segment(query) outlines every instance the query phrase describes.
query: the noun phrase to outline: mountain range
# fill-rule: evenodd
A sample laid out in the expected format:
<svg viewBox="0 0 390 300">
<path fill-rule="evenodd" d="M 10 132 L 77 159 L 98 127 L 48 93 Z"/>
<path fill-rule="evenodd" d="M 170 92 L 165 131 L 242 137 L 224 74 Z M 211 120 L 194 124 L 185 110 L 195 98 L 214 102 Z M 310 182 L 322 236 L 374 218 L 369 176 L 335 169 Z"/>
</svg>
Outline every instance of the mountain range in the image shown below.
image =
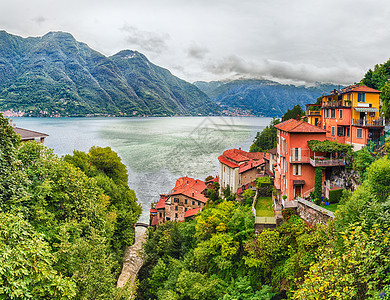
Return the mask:
<svg viewBox="0 0 390 300">
<path fill-rule="evenodd" d="M 33 37 L 23 38 L 0 30 L 0 111 L 12 110 L 30 116 L 86 116 L 93 115 L 145 116 L 204 115 L 251 115 L 272 117 L 280 116 L 297 104 L 303 107 L 305 104 L 315 102 L 318 97 L 338 87 L 334 85 L 320 84 L 311 87 L 288 85 L 266 80 L 247 79 L 228 81 L 196 82 L 192 84 L 172 75 L 168 70 L 153 64 L 143 54 L 136 51 L 125 50 L 108 57 L 90 48 L 87 44 L 76 41 L 71 34 L 63 32 L 51 32 L 41 37 Z"/>
<path fill-rule="evenodd" d="M 168 70 L 152 64 L 144 55 L 136 51 L 125 50 L 108 57 L 92 49 L 87 44 L 76 41 L 72 34 L 61 32 L 51 32 L 41 37 L 22 38 L 0 30 L 0 110 L 7 110 L 22 111 L 31 116 L 47 116 L 51 115 L 72 116 L 99 115 L 141 116 L 206 115 L 219 113 L 219 106 L 195 86 L 172 75 Z"/>
<path fill-rule="evenodd" d="M 239 113 L 244 112 L 258 116 L 272 117 L 281 116 L 289 109 L 298 104 L 304 108 L 305 104 L 314 103 L 318 97 L 328 93 L 334 89 L 338 89 L 340 87 L 333 84 L 322 84 L 318 83 L 311 87 L 289 85 L 267 80 L 249 79 L 241 79 L 227 82 L 217 81 L 207 82 L 199 81 L 194 83 L 197 87 L 207 94 L 211 99 L 223 107 L 225 111 L 235 111 Z"/>
</svg>

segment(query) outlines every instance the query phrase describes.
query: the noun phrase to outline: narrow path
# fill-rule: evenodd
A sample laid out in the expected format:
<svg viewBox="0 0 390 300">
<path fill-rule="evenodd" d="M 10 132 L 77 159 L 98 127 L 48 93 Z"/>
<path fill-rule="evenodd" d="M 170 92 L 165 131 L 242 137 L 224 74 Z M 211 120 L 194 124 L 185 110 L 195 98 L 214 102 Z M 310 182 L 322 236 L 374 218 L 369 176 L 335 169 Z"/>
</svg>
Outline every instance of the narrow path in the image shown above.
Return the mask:
<svg viewBox="0 0 390 300">
<path fill-rule="evenodd" d="M 125 252 L 123 265 L 122 270 L 117 282 L 117 287 L 123 287 L 129 282 L 131 288 L 134 287 L 135 280 L 138 273 L 144 262 L 142 256 L 143 250 L 142 245 L 146 238 L 147 230 L 146 228 L 137 226 L 135 230 L 135 243 L 131 246 L 127 248 Z"/>
</svg>

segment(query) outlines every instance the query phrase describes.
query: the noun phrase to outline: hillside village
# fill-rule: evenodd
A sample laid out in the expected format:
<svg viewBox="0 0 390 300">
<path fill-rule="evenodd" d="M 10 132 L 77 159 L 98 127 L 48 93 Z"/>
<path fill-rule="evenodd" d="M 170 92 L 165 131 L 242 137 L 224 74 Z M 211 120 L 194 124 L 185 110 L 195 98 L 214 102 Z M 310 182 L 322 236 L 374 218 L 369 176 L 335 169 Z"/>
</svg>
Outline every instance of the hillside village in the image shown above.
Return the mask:
<svg viewBox="0 0 390 300">
<path fill-rule="evenodd" d="M 208 190 L 217 188 L 220 195 L 224 198 L 224 191 L 229 190 L 228 194 L 240 202 L 244 201 L 246 190 L 252 190 L 253 203 L 255 222 L 261 228 L 272 228 L 281 222 L 283 209 L 291 208 L 298 212 L 299 216 L 312 226 L 325 222 L 334 217 L 333 212 L 327 209 L 338 202 L 344 189 L 355 190 L 357 184 L 348 177 L 349 156 L 352 151 L 357 151 L 368 145 L 378 147 L 384 144 L 385 126 L 384 120 L 380 115 L 380 91 L 363 85 L 352 85 L 339 90 L 333 90 L 328 94 L 323 96 L 320 103 L 306 104 L 306 115 L 299 119 L 288 119 L 276 125 L 277 133 L 277 147 L 266 152 L 247 152 L 240 149 L 225 150 L 218 158 L 218 176 L 205 182 L 199 179 L 184 177 L 178 179 L 174 188 L 168 194 L 162 194 L 158 203 L 154 204 L 150 212 L 150 225 L 155 226 L 170 220 L 182 222 L 200 212 L 209 199 Z M 273 190 L 269 205 L 273 211 L 274 219 L 256 214 L 256 201 L 259 196 L 266 196 L 259 192 L 260 178 L 268 177 L 273 186 Z"/>
</svg>

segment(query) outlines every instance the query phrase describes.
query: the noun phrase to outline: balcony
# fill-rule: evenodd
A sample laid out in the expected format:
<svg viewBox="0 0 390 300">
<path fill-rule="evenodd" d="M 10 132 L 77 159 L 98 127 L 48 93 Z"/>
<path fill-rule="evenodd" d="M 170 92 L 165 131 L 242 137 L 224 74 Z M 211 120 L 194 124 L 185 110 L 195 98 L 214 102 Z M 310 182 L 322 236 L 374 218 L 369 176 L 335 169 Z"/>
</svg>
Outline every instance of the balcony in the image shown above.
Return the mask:
<svg viewBox="0 0 390 300">
<path fill-rule="evenodd" d="M 321 116 L 321 112 L 319 111 L 307 111 L 307 116 Z"/>
<path fill-rule="evenodd" d="M 313 158 L 310 158 L 310 164 L 314 167 L 327 167 L 340 166 L 344 166 L 345 164 L 345 160 L 343 159 L 332 159 L 324 157 L 317 157 Z"/>
<path fill-rule="evenodd" d="M 322 103 L 322 108 L 327 108 L 344 107 L 351 107 L 351 102 L 343 101 L 329 101 L 331 102 L 326 102 Z"/>
<path fill-rule="evenodd" d="M 353 119 L 353 121 L 352 125 L 356 126 L 365 127 L 380 127 L 385 126 L 385 121 L 383 118 L 379 118 L 377 119 L 367 119 L 369 120 L 363 119 Z"/>
</svg>

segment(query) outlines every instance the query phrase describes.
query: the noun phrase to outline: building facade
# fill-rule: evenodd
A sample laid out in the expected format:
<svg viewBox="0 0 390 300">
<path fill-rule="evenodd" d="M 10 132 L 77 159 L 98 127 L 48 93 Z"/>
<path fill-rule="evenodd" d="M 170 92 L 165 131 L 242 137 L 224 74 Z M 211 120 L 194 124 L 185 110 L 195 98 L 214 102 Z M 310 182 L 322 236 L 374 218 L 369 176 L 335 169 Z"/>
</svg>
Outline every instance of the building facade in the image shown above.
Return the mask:
<svg viewBox="0 0 390 300">
<path fill-rule="evenodd" d="M 257 152 L 247 152 L 240 149 L 231 149 L 224 151 L 222 155 L 218 157 L 219 163 L 219 183 L 221 188 L 220 191 L 229 186 L 231 192 L 236 193 L 241 186 L 245 186 L 252 183 L 256 178 L 266 171 L 266 162 L 263 157 L 268 157 L 268 154 Z"/>
<path fill-rule="evenodd" d="M 207 187 L 205 183 L 201 180 L 187 177 L 182 177 L 177 180 L 174 188 L 167 194 L 161 194 L 158 202 L 150 211 L 150 224 L 154 226 L 166 221 L 177 221 L 181 222 L 185 220 L 186 217 L 192 217 L 203 208 L 207 201 L 207 199 L 204 194 Z"/>
<path fill-rule="evenodd" d="M 359 150 L 366 145 L 369 141 L 378 139 L 384 133 L 384 119 L 380 117 L 380 91 L 365 86 L 357 85 L 353 85 L 343 89 L 332 91 L 329 95 L 323 96 L 320 111 L 316 104 L 308 104 L 306 114 L 310 124 L 320 127 L 325 130 L 328 140 L 332 140 L 338 142 L 352 145 L 354 150 Z"/>
<path fill-rule="evenodd" d="M 277 166 L 275 172 L 275 186 L 279 191 L 280 196 L 287 196 L 286 200 L 292 200 L 299 196 L 307 197 L 314 189 L 315 172 L 316 162 L 313 158 L 315 153 L 309 149 L 307 141 L 316 140 L 323 141 L 327 139 L 325 130 L 305 122 L 291 119 L 274 126 L 277 128 Z"/>
</svg>

